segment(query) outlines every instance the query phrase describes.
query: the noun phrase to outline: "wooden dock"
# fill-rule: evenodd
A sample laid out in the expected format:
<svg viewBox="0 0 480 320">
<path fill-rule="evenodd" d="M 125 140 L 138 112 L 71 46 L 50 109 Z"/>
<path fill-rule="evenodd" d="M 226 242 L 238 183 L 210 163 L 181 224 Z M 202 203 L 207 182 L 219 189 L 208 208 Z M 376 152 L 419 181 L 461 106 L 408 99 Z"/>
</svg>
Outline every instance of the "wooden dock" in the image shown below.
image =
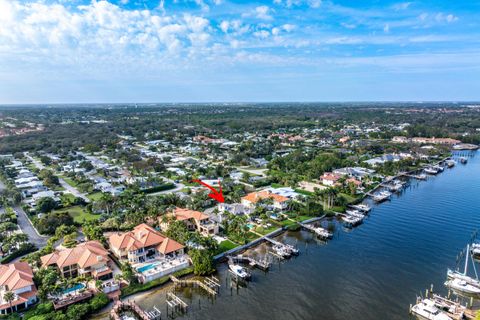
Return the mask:
<svg viewBox="0 0 480 320">
<path fill-rule="evenodd" d="M 312 226 L 310 224 L 306 224 L 299 222 L 299 225 L 305 229 L 314 233 L 320 238 L 323 239 L 328 239 L 332 237 L 334 235 L 331 233 L 326 229 Z"/>
<path fill-rule="evenodd" d="M 187 304 L 181 299 L 173 293 L 172 292 L 168 292 L 166 296 L 167 310 L 167 317 L 169 312 L 169 307 L 171 311 L 171 315 L 173 319 L 173 316 L 174 312 L 179 312 L 186 313 L 188 310 L 188 304 Z"/>
<path fill-rule="evenodd" d="M 229 261 L 233 262 L 234 263 L 245 263 L 250 265 L 251 266 L 265 271 L 269 269 L 271 264 L 269 260 L 268 262 L 267 259 L 261 260 L 256 259 L 250 256 L 238 255 L 236 256 L 228 256 Z"/>
<path fill-rule="evenodd" d="M 148 312 L 145 311 L 138 306 L 135 301 L 116 301 L 110 313 L 110 320 L 121 320 L 121 314 L 125 312 L 132 312 L 138 319 L 143 320 L 157 320 L 161 319 L 161 313 L 155 306 L 152 311 Z"/>
<path fill-rule="evenodd" d="M 196 287 L 200 287 L 212 296 L 216 296 L 217 295 L 219 290 L 220 284 L 218 279 L 214 277 L 208 278 L 206 278 L 205 282 L 193 279 L 179 279 L 172 275 L 170 277 L 176 288 L 177 286 L 184 287 L 189 287 L 191 286 Z"/>
</svg>

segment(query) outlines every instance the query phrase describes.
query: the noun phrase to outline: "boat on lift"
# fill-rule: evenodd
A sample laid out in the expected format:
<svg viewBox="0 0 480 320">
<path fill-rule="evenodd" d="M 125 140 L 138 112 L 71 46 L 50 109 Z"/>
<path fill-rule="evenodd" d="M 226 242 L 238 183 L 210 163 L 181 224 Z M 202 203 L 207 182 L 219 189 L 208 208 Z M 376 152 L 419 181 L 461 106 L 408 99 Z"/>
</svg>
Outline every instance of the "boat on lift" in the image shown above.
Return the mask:
<svg viewBox="0 0 480 320">
<path fill-rule="evenodd" d="M 245 280 L 249 280 L 251 277 L 250 271 L 249 273 L 248 270 L 242 266 L 238 264 L 231 263 L 230 265 L 229 263 L 229 268 L 232 273 L 233 274 L 238 278 Z"/>
<path fill-rule="evenodd" d="M 333 237 L 333 233 L 330 232 L 324 228 L 320 227 L 316 227 L 315 229 L 314 227 L 314 231 L 317 236 L 322 239 L 331 239 Z"/>
<path fill-rule="evenodd" d="M 366 204 L 361 203 L 363 204 L 351 205 L 350 207 L 357 210 L 367 213 L 371 211 L 371 207 Z"/>
<path fill-rule="evenodd" d="M 358 210 L 346 210 L 346 214 L 350 216 L 358 218 L 362 218 L 362 219 L 366 216 Z"/>
<path fill-rule="evenodd" d="M 349 227 L 353 227 L 358 225 L 362 223 L 363 219 L 363 218 L 351 216 L 349 215 L 345 215 L 341 217 L 343 218 L 342 219 L 345 225 L 345 226 Z"/>
<path fill-rule="evenodd" d="M 291 252 L 284 246 L 280 244 L 276 244 L 274 245 L 273 245 L 272 249 L 275 253 L 277 255 L 284 258 L 288 258 L 291 256 Z"/>
<path fill-rule="evenodd" d="M 445 312 L 441 310 L 436 306 L 434 301 L 430 299 L 424 299 L 418 301 L 415 305 L 411 307 L 410 312 L 416 316 L 421 319 L 428 320 L 452 320 L 452 318 L 448 316 Z"/>
<path fill-rule="evenodd" d="M 431 175 L 435 175 L 438 174 L 439 171 L 436 168 L 432 167 L 428 167 L 424 169 L 424 172 Z"/>
<path fill-rule="evenodd" d="M 382 202 L 390 198 L 391 194 L 389 191 L 381 191 L 379 192 L 374 194 L 373 196 L 373 200 L 377 202 Z"/>
</svg>

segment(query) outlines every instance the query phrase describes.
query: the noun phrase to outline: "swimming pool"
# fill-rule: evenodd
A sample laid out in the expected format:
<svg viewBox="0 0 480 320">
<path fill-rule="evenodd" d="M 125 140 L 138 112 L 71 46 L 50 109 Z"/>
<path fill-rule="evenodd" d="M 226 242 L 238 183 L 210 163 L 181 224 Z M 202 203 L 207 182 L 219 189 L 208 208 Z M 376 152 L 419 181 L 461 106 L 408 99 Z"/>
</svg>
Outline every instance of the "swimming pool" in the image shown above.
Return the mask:
<svg viewBox="0 0 480 320">
<path fill-rule="evenodd" d="M 142 273 L 151 269 L 152 269 L 158 265 L 158 263 L 150 263 L 152 264 L 148 264 L 143 266 L 139 268 L 137 268 L 137 271 L 141 273 Z"/>
<path fill-rule="evenodd" d="M 72 292 L 86 288 L 85 287 L 85 285 L 81 283 L 79 283 L 72 287 L 64 290 L 63 293 L 64 294 L 72 293 Z"/>
</svg>

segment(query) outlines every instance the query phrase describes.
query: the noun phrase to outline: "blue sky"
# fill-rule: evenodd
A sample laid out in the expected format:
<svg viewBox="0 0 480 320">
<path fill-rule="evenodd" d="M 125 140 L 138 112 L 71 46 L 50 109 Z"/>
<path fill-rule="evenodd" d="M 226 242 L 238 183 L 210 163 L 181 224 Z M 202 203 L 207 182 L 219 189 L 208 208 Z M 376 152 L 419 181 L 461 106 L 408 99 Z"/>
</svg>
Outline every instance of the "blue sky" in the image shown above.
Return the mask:
<svg viewBox="0 0 480 320">
<path fill-rule="evenodd" d="M 374 101 L 480 100 L 480 0 L 439 1 L 307 0 L 234 1 L 226 0 L 121 0 L 99 1 L 73 0 L 0 0 L 0 103 L 152 102 L 253 101 Z"/>
</svg>

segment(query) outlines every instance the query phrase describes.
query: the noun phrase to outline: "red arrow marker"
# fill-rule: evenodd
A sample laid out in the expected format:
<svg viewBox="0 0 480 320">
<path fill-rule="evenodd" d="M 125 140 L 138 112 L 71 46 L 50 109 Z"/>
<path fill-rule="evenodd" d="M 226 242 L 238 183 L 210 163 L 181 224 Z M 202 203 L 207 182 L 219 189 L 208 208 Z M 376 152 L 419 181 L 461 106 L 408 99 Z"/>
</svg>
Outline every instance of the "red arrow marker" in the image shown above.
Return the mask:
<svg viewBox="0 0 480 320">
<path fill-rule="evenodd" d="M 218 191 L 213 187 L 207 184 L 200 180 L 196 179 L 191 182 L 196 182 L 206 187 L 211 190 L 211 192 L 208 196 L 213 199 L 217 200 L 219 202 L 223 203 L 224 201 L 224 199 L 221 185 L 219 180 L 219 191 Z"/>
</svg>

